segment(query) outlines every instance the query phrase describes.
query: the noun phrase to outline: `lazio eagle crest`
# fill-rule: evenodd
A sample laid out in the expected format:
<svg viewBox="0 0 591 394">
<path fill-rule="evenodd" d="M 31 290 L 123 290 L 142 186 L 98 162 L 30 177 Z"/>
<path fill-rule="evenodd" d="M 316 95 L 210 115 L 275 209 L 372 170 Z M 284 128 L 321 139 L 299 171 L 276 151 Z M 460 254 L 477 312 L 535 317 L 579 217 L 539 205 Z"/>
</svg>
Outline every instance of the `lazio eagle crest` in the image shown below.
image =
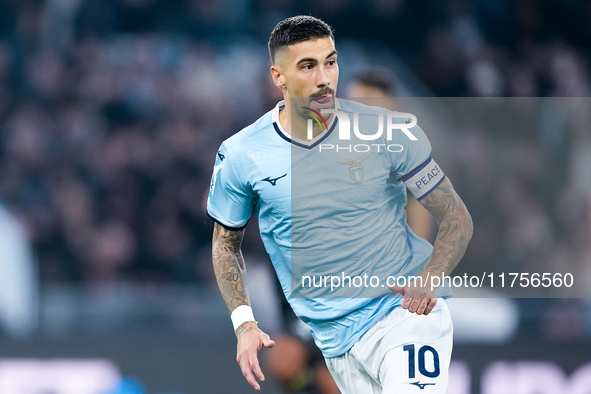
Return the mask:
<svg viewBox="0 0 591 394">
<path fill-rule="evenodd" d="M 358 183 L 364 180 L 364 171 L 363 166 L 360 164 L 371 155 L 371 153 L 359 157 L 356 159 L 347 159 L 337 162 L 340 163 L 349 165 L 349 173 L 352 180 Z"/>
</svg>

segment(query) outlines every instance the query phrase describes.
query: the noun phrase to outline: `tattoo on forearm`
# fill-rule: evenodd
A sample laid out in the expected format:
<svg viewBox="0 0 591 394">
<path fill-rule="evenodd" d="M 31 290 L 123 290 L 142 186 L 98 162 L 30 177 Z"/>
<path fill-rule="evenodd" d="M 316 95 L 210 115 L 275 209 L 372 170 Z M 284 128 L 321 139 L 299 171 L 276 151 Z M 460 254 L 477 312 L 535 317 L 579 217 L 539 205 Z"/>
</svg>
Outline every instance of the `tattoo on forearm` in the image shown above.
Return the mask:
<svg viewBox="0 0 591 394">
<path fill-rule="evenodd" d="M 246 323 L 244 323 L 236 329 L 236 335 L 239 336 L 251 331 L 255 329 L 254 328 L 252 325 L 246 326 Z"/>
<path fill-rule="evenodd" d="M 235 231 L 226 229 L 220 225 L 216 224 L 214 228 L 214 233 L 212 247 L 212 257 L 215 275 L 220 291 L 229 310 L 232 311 L 237 307 L 241 305 L 248 305 L 248 293 L 244 282 L 245 278 L 245 268 L 244 261 L 240 247 L 244 234 L 244 230 Z"/>
<path fill-rule="evenodd" d="M 452 242 L 455 240 L 455 236 L 460 230 L 461 225 L 459 219 L 452 217 L 447 220 L 442 220 L 439 230 L 440 240 L 448 242 Z"/>
<path fill-rule="evenodd" d="M 438 275 L 442 273 L 446 275 L 450 274 L 462 257 L 471 238 L 473 229 L 471 217 L 464 204 L 454 190 L 450 182 L 447 179 L 428 196 L 421 201 L 424 206 L 435 218 L 439 225 L 439 229 L 431 258 L 427 264 L 426 270 L 434 275 Z"/>
<path fill-rule="evenodd" d="M 436 275 L 440 272 L 445 272 L 446 268 L 447 270 L 447 265 L 436 262 L 429 262 L 426 267 L 426 268 L 428 272 Z"/>
</svg>

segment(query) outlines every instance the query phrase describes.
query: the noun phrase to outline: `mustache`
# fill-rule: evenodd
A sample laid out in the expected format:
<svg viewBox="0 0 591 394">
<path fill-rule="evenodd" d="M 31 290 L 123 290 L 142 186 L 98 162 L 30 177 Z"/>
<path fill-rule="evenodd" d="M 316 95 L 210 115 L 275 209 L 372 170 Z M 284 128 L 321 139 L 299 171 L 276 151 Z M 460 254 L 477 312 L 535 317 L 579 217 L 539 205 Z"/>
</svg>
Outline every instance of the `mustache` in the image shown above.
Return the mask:
<svg viewBox="0 0 591 394">
<path fill-rule="evenodd" d="M 334 90 L 328 87 L 325 87 L 318 91 L 312 94 L 311 94 L 310 98 L 316 98 L 321 97 L 327 94 L 331 94 L 334 98 Z"/>
</svg>

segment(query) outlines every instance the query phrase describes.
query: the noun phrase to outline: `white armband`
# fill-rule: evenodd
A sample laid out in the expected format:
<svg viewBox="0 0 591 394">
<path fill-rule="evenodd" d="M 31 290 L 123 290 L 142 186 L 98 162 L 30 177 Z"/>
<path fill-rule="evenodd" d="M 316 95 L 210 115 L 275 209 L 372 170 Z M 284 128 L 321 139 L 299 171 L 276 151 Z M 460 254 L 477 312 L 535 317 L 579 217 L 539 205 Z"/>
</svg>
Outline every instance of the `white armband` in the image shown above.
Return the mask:
<svg viewBox="0 0 591 394">
<path fill-rule="evenodd" d="M 251 307 L 247 305 L 239 305 L 231 314 L 231 319 L 234 327 L 234 331 L 241 325 L 246 322 L 251 321 L 256 323 L 256 320 L 254 318 L 253 312 Z"/>
<path fill-rule="evenodd" d="M 445 175 L 436 162 L 430 156 L 425 162 L 410 173 L 400 179 L 417 199 L 419 201 L 430 193 L 445 179 Z"/>
</svg>

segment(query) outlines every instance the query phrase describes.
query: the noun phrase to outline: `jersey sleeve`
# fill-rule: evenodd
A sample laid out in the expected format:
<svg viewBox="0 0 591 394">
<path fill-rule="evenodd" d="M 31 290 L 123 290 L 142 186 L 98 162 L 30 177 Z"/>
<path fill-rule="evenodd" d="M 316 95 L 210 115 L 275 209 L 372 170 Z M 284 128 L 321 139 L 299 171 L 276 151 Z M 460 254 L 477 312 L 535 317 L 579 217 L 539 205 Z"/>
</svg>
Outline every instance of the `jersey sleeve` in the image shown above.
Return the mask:
<svg viewBox="0 0 591 394">
<path fill-rule="evenodd" d="M 423 131 L 419 126 L 415 126 L 409 130 L 417 140 L 408 139 L 408 141 L 402 145 L 404 149 L 400 152 L 391 153 L 392 168 L 392 172 L 396 179 L 404 183 L 408 189 L 419 201 L 431 193 L 444 179 L 445 175 L 439 166 L 431 156 L 431 145 L 427 137 Z"/>
<path fill-rule="evenodd" d="M 249 219 L 252 212 L 254 201 L 253 193 L 248 188 L 245 181 L 239 177 L 232 162 L 233 160 L 222 143 L 222 145 L 217 153 L 216 160 L 211 181 L 207 205 L 207 212 L 208 216 L 226 228 L 238 230 L 245 227 Z"/>
</svg>

